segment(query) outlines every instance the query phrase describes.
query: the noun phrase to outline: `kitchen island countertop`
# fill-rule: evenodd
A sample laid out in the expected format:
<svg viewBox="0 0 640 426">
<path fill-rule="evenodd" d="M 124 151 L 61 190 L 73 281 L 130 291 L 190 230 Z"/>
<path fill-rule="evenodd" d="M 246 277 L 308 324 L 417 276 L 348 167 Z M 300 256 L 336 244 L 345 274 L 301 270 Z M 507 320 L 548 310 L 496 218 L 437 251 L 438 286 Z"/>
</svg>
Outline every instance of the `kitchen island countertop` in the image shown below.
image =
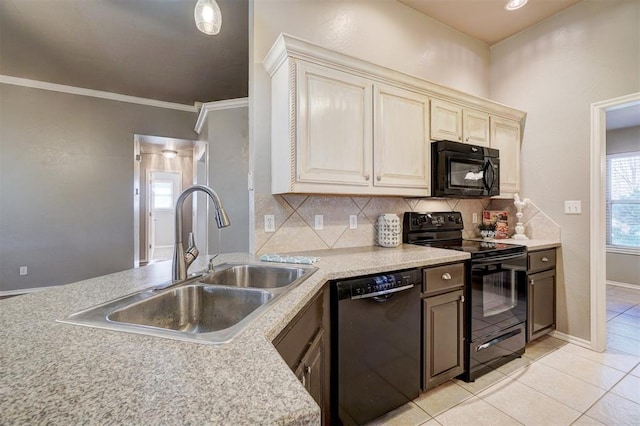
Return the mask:
<svg viewBox="0 0 640 426">
<path fill-rule="evenodd" d="M 40 423 L 63 424 L 102 424 L 106 423 L 149 424 L 294 424 L 319 423 L 320 410 L 270 343 L 328 280 L 464 260 L 470 256 L 466 253 L 408 245 L 395 248 L 367 247 L 327 250 L 303 253 L 320 257 L 316 272 L 277 302 L 230 343 L 222 345 L 199 344 L 55 322 L 75 312 L 169 280 L 171 262 L 162 262 L 0 301 L 0 424 L 27 424 Z M 257 257 L 248 254 L 224 254 L 213 262 L 259 261 Z M 202 259 L 190 269 L 196 271 L 206 269 L 206 259 Z"/>
</svg>

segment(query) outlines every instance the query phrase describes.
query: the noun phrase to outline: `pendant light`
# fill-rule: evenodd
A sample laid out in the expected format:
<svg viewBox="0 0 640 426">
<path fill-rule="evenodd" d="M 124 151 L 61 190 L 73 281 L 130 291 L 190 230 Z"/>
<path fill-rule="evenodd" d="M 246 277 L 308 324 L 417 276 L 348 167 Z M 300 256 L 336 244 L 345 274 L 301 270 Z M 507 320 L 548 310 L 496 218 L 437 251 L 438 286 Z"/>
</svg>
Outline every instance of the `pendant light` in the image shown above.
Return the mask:
<svg viewBox="0 0 640 426">
<path fill-rule="evenodd" d="M 222 17 L 220 9 L 215 0 L 198 0 L 195 6 L 194 13 L 194 17 L 197 28 L 202 32 L 209 35 L 215 35 L 219 33 L 222 23 Z"/>
</svg>

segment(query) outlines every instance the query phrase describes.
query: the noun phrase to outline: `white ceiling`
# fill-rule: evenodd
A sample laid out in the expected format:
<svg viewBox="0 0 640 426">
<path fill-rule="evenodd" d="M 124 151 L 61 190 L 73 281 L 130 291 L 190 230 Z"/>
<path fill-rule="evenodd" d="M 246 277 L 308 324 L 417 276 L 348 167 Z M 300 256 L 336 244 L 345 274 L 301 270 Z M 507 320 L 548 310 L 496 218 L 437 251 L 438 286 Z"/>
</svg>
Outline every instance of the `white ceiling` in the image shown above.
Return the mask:
<svg viewBox="0 0 640 426">
<path fill-rule="evenodd" d="M 503 8 L 508 0 L 397 0 L 400 2 L 467 35 L 492 45 L 505 39 L 582 0 L 529 0 L 525 6 L 515 11 L 507 11 Z"/>
</svg>

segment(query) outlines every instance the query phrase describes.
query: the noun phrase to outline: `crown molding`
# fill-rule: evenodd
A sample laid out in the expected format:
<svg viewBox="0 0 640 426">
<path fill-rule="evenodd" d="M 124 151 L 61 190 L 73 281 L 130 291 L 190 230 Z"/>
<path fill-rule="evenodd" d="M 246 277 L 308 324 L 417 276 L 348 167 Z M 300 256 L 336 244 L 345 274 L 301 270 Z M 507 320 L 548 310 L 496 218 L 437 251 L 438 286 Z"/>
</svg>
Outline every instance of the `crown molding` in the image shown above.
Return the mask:
<svg viewBox="0 0 640 426">
<path fill-rule="evenodd" d="M 198 118 L 194 129 L 196 133 L 200 134 L 204 125 L 208 113 L 213 111 L 222 110 L 226 110 L 230 109 L 248 107 L 249 101 L 247 97 L 243 98 L 239 98 L 227 100 L 215 101 L 202 104 Z"/>
<path fill-rule="evenodd" d="M 10 76 L 4 75 L 0 75 L 0 83 L 5 84 L 45 90 L 90 97 L 130 103 L 154 107 L 197 113 L 198 110 L 196 106 L 157 100 L 126 95 L 102 91 L 71 86 Z"/>
</svg>

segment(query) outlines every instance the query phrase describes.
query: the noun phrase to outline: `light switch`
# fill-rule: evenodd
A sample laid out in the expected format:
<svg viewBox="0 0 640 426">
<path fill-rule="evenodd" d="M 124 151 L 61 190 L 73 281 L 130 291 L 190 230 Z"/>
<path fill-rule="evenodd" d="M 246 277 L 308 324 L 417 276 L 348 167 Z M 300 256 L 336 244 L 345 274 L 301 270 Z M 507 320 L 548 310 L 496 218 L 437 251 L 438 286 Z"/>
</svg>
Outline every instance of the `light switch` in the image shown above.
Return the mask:
<svg viewBox="0 0 640 426">
<path fill-rule="evenodd" d="M 581 201 L 579 200 L 565 200 L 565 214 L 581 214 Z"/>
<path fill-rule="evenodd" d="M 315 224 L 314 229 L 317 230 L 323 230 L 323 215 L 315 215 Z"/>
<path fill-rule="evenodd" d="M 349 229 L 353 229 L 351 230 L 357 229 L 358 223 L 358 219 L 357 215 L 350 215 L 349 218 Z"/>
</svg>

